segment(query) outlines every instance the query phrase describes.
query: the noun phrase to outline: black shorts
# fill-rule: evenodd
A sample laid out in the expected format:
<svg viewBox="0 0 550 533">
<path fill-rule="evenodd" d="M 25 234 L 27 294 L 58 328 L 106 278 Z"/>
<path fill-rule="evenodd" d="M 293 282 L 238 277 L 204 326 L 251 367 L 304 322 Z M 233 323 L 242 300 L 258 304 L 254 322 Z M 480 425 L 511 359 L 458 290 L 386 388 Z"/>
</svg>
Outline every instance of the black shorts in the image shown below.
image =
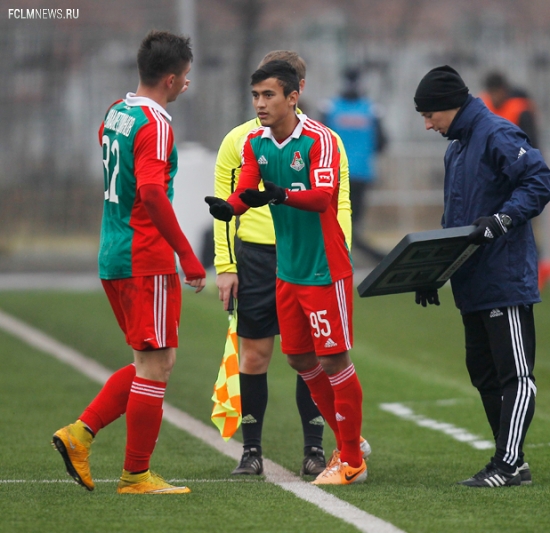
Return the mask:
<svg viewBox="0 0 550 533">
<path fill-rule="evenodd" d="M 239 286 L 238 293 L 238 316 L 237 333 L 239 337 L 254 339 L 271 337 L 279 334 L 276 306 L 276 252 L 275 245 L 266 245 L 241 242 L 236 252 L 237 258 Z"/>
</svg>

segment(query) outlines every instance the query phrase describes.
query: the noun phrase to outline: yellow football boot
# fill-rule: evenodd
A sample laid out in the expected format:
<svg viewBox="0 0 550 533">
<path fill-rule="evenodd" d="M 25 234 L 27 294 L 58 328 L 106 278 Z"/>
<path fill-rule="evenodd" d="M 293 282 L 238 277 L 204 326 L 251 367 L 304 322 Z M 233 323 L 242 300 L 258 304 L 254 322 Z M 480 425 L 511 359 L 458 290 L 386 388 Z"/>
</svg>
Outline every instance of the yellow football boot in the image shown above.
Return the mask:
<svg viewBox="0 0 550 533">
<path fill-rule="evenodd" d="M 123 473 L 120 479 L 117 490 L 118 494 L 179 494 L 190 493 L 191 491 L 187 486 L 180 487 L 174 486 L 168 483 L 159 475 L 149 470 L 145 472 L 137 474 L 132 474 L 123 469 Z"/>
<path fill-rule="evenodd" d="M 86 428 L 83 422 L 78 419 L 75 423 L 64 427 L 55 432 L 52 439 L 52 445 L 61 455 L 65 463 L 67 472 L 76 482 L 91 492 L 94 488 L 94 483 L 92 479 L 89 463 L 90 449 L 93 440 L 93 436 Z"/>
</svg>

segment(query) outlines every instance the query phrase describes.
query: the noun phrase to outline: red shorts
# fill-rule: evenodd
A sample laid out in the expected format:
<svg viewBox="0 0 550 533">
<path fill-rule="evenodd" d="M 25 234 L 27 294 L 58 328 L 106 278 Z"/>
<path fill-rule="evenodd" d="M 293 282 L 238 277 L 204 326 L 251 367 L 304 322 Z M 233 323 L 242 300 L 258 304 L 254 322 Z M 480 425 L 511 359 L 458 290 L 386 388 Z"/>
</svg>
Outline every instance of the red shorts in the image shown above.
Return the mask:
<svg viewBox="0 0 550 533">
<path fill-rule="evenodd" d="M 106 293 L 117 320 L 126 337 L 126 341 L 133 349 L 141 351 L 178 347 L 178 331 L 181 308 L 181 285 L 178 274 L 145 276 L 111 280 L 101 280 Z"/>
<path fill-rule="evenodd" d="M 292 355 L 314 352 L 319 356 L 341 353 L 352 348 L 353 341 L 352 318 L 353 296 L 353 277 L 349 276 L 330 285 L 316 286 L 294 284 L 277 279 L 277 311 L 281 336 L 281 347 L 283 354 Z"/>
</svg>

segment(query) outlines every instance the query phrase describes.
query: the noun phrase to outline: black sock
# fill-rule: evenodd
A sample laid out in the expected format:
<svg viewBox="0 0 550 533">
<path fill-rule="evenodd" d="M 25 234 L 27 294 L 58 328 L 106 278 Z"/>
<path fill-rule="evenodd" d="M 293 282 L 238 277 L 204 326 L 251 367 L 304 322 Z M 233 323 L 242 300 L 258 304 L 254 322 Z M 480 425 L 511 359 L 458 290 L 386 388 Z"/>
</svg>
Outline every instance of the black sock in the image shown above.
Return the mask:
<svg viewBox="0 0 550 533">
<path fill-rule="evenodd" d="M 324 427 L 324 420 L 317 407 L 311 398 L 309 389 L 301 376 L 298 373 L 296 384 L 296 400 L 302 423 L 304 438 L 304 455 L 306 455 L 312 446 L 322 448 L 322 443 Z"/>
<path fill-rule="evenodd" d="M 497 440 L 499 434 L 502 402 L 502 392 L 499 388 L 498 390 L 494 390 L 480 391 L 480 394 L 487 419 L 490 425 L 495 441 Z"/>
<path fill-rule="evenodd" d="M 267 405 L 268 397 L 267 373 L 255 375 L 240 373 L 241 400 L 242 406 L 242 422 L 241 426 L 243 438 L 243 449 L 249 449 L 256 446 L 261 456 L 262 450 L 261 445 L 261 441 L 264 417 Z"/>
</svg>

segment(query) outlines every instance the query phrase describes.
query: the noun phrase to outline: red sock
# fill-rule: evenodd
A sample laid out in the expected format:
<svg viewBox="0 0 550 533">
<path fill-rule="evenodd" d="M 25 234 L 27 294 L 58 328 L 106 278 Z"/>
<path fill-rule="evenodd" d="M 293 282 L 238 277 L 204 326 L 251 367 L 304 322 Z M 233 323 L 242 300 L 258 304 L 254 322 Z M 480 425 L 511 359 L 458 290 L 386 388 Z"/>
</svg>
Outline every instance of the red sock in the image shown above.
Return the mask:
<svg viewBox="0 0 550 533">
<path fill-rule="evenodd" d="M 322 415 L 334 433 L 336 441 L 337 448 L 341 450 L 340 430 L 336 419 L 335 402 L 334 404 L 335 396 L 328 376 L 324 371 L 321 365 L 320 364 L 308 371 L 298 373 L 303 378 L 309 389 L 313 400 Z"/>
<path fill-rule="evenodd" d="M 134 363 L 117 370 L 107 381 L 101 390 L 79 418 L 83 422 L 88 426 L 95 435 L 98 431 L 123 415 L 126 411 L 131 386 L 136 372 Z"/>
<path fill-rule="evenodd" d="M 131 473 L 142 472 L 149 468 L 150 459 L 159 434 L 163 412 L 162 407 L 166 387 L 166 383 L 144 379 L 136 376 L 132 384 L 127 406 L 126 416 L 127 422 L 127 439 L 124 469 Z"/>
<path fill-rule="evenodd" d="M 355 371 L 354 365 L 352 364 L 342 371 L 329 377 L 334 393 L 335 401 L 336 418 L 341 439 L 340 456 L 342 462 L 347 462 L 351 467 L 358 468 L 362 463 L 362 454 L 360 448 L 360 438 L 362 419 L 362 388 Z"/>
</svg>

